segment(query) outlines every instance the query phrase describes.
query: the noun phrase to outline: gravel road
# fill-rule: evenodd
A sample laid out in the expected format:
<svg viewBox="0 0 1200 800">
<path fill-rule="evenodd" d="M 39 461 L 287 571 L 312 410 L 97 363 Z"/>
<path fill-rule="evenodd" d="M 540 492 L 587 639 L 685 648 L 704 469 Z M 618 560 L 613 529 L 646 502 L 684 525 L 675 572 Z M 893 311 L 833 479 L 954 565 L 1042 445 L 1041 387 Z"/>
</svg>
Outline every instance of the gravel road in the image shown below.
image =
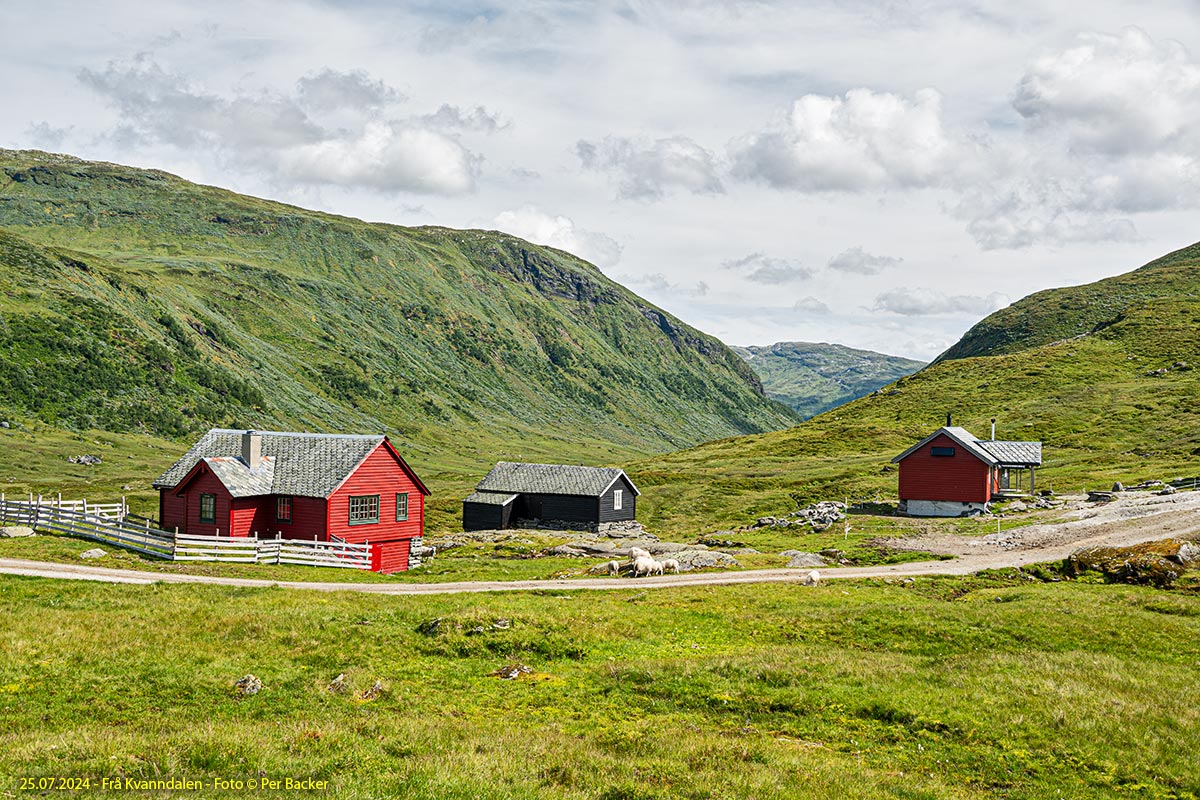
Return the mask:
<svg viewBox="0 0 1200 800">
<path fill-rule="evenodd" d="M 891 546 L 955 556 L 952 560 L 915 562 L 883 566 L 819 569 L 822 579 L 905 577 L 964 574 L 1063 559 L 1078 547 L 1098 544 L 1124 546 L 1171 537 L 1200 538 L 1200 492 L 1180 493 L 1168 496 L 1132 494 L 1101 506 L 1073 500 L 1066 507 L 1068 521 L 1032 525 L 993 534 L 966 536 L 940 534 L 890 540 Z M 777 569 L 671 575 L 639 578 L 605 578 L 427 583 L 419 584 L 287 582 L 177 574 L 149 573 L 123 569 L 0 558 L 0 573 L 51 578 L 133 584 L 180 583 L 251 587 L 280 587 L 313 591 L 344 591 L 392 595 L 409 595 L 542 590 L 604 590 L 799 582 L 809 573 L 809 569 Z"/>
</svg>

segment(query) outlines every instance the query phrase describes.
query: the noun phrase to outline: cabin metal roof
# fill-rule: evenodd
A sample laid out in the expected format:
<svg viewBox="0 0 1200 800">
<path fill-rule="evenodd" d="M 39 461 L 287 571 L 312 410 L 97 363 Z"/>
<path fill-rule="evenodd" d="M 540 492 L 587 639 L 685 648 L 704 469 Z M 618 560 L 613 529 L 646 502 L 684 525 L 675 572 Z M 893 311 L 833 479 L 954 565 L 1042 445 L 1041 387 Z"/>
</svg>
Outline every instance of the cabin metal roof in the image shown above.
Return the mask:
<svg viewBox="0 0 1200 800">
<path fill-rule="evenodd" d="M 1001 466 L 1039 466 L 1042 462 L 1042 443 L 1029 441 L 1008 441 L 982 440 L 978 443 L 994 456 Z"/>
<path fill-rule="evenodd" d="M 895 463 L 899 462 L 943 434 L 954 441 L 983 462 L 991 466 L 1037 466 L 1042 463 L 1041 450 L 1041 442 L 1031 442 L 980 440 L 964 428 L 956 426 L 941 427 L 891 460 Z"/>
<path fill-rule="evenodd" d="M 636 496 L 641 494 L 622 469 L 564 465 L 499 462 L 476 486 L 477 492 L 493 492 L 513 494 L 542 494 L 600 497 L 619 479 L 623 478 L 633 489 Z"/>
<path fill-rule="evenodd" d="M 470 503 L 501 506 L 506 505 L 516 500 L 519 495 L 506 493 L 484 492 L 475 492 L 464 499 L 463 503 Z"/>
<path fill-rule="evenodd" d="M 175 488 L 201 459 L 212 459 L 221 462 L 219 478 L 230 489 L 229 480 L 240 486 L 249 486 L 250 481 L 263 490 L 255 493 L 326 498 L 386 439 L 383 435 L 351 435 L 256 431 L 261 437 L 261 452 L 264 458 L 270 458 L 274 467 L 269 486 L 253 476 L 240 457 L 243 430 L 212 429 L 153 483 L 154 488 Z"/>
</svg>

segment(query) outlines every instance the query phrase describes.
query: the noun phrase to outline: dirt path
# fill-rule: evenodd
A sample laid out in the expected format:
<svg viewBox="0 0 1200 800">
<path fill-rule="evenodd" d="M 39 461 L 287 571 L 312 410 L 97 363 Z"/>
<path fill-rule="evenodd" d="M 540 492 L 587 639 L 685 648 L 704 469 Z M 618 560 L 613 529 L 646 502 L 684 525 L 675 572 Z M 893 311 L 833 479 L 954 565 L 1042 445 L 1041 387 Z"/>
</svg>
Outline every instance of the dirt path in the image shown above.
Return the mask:
<svg viewBox="0 0 1200 800">
<path fill-rule="evenodd" d="M 982 536 L 933 535 L 893 540 L 892 546 L 956 556 L 953 560 L 916 562 L 883 566 L 819 569 L 822 579 L 964 575 L 988 569 L 998 569 L 1063 559 L 1078 547 L 1099 544 L 1122 546 L 1171 537 L 1200 538 L 1200 491 L 1168 496 L 1133 495 L 1102 506 L 1080 504 L 1067 507 L 1072 519 L 1061 523 L 1033 525 Z M 632 579 L 605 578 L 403 584 L 292 582 L 141 572 L 133 570 L 0 558 L 0 573 L 61 579 L 140 584 L 181 583 L 252 587 L 279 587 L 320 591 L 345 591 L 392 595 L 411 595 L 509 591 L 648 589 L 652 588 L 800 582 L 809 569 L 779 569 L 673 575 Z"/>
</svg>

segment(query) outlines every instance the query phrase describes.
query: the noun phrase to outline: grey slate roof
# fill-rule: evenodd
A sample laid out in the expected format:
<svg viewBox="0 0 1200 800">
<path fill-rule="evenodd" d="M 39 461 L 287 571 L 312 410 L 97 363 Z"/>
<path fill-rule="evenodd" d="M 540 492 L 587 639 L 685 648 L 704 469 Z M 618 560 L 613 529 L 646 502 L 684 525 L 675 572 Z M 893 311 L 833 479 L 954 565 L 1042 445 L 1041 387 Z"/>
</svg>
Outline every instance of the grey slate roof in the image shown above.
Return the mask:
<svg viewBox="0 0 1200 800">
<path fill-rule="evenodd" d="M 983 440 L 978 443 L 993 455 L 1001 465 L 1042 465 L 1042 442 L 1002 441 Z"/>
<path fill-rule="evenodd" d="M 264 457 L 258 469 L 250 470 L 240 457 L 203 458 L 203 460 L 227 489 L 232 497 L 238 498 L 264 495 L 273 493 L 276 458 Z"/>
<path fill-rule="evenodd" d="M 463 503 L 471 503 L 502 506 L 514 501 L 519 495 L 515 494 L 490 492 L 475 492 L 464 499 Z"/>
<path fill-rule="evenodd" d="M 260 431 L 262 456 L 272 458 L 274 466 L 271 486 L 261 494 L 289 495 L 326 498 L 385 439 L 383 435 L 343 435 Z M 225 459 L 235 461 L 248 476 L 249 471 L 240 460 L 242 430 L 211 429 L 181 458 L 153 483 L 154 488 L 174 488 L 203 459 Z M 229 467 L 227 474 L 233 474 L 233 468 Z"/>
<path fill-rule="evenodd" d="M 622 477 L 629 482 L 636 496 L 641 494 L 621 469 L 565 465 L 558 465 L 499 462 L 480 482 L 475 489 L 479 492 L 572 495 L 599 497 L 617 480 Z"/>
</svg>

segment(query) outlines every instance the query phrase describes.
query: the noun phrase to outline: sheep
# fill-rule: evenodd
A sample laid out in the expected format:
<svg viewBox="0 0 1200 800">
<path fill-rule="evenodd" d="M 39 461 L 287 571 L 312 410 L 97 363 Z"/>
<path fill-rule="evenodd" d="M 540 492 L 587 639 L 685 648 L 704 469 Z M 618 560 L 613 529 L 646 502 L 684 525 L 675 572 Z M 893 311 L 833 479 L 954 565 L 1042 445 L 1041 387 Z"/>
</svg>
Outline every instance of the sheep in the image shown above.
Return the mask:
<svg viewBox="0 0 1200 800">
<path fill-rule="evenodd" d="M 620 562 L 616 560 L 612 560 L 607 563 L 606 567 L 609 574 L 614 576 L 619 575 L 620 567 Z"/>
<path fill-rule="evenodd" d="M 812 570 L 806 575 L 804 577 L 801 582 L 803 586 L 818 586 L 820 581 L 820 575 L 818 571 Z"/>
<path fill-rule="evenodd" d="M 680 570 L 680 565 L 678 559 L 670 558 L 672 559 L 667 559 L 662 562 L 662 566 L 664 570 L 669 569 L 678 574 Z"/>
<path fill-rule="evenodd" d="M 637 558 L 633 563 L 633 576 L 637 577 L 641 575 L 650 575 L 654 570 L 658 562 L 647 556 Z"/>
<path fill-rule="evenodd" d="M 629 557 L 631 561 L 635 561 L 640 558 L 651 558 L 651 554 L 647 550 L 637 547 L 629 547 Z"/>
<path fill-rule="evenodd" d="M 652 574 L 664 575 L 664 563 L 654 560 L 652 566 Z"/>
</svg>

